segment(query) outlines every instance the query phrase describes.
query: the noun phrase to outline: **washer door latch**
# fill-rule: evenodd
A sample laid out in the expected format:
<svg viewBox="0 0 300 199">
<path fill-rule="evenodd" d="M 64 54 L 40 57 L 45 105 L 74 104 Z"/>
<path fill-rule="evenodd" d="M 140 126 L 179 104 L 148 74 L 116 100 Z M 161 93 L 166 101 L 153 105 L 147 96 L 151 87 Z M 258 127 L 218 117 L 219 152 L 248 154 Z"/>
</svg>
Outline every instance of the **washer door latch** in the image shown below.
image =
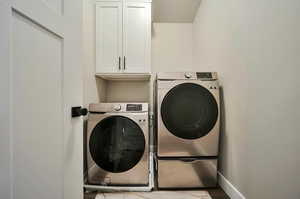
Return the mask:
<svg viewBox="0 0 300 199">
<path fill-rule="evenodd" d="M 79 107 L 72 107 L 72 111 L 71 114 L 72 112 L 72 117 L 76 117 L 85 116 L 87 115 L 88 111 L 86 108 L 82 108 L 81 106 Z"/>
</svg>

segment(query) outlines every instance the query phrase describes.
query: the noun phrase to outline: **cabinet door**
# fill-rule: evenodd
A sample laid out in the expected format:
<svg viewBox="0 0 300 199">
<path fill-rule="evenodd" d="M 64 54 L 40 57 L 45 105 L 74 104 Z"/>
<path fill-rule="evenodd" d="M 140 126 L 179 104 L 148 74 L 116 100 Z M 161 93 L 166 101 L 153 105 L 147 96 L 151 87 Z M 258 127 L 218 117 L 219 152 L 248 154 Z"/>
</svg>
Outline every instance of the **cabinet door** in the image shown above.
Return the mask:
<svg viewBox="0 0 300 199">
<path fill-rule="evenodd" d="M 151 3 L 126 2 L 124 5 L 124 32 L 123 55 L 124 53 L 123 62 L 123 68 L 125 73 L 146 73 L 150 72 L 151 56 Z"/>
<path fill-rule="evenodd" d="M 121 72 L 122 50 L 122 12 L 122 2 L 97 2 L 96 5 L 96 73 L 110 73 Z"/>
<path fill-rule="evenodd" d="M 83 118 L 71 118 L 71 107 L 83 105 L 82 74 L 82 48 L 81 44 L 82 36 L 82 0 L 0 0 L 0 91 L 1 95 L 0 106 L 0 199 L 83 199 Z"/>
</svg>

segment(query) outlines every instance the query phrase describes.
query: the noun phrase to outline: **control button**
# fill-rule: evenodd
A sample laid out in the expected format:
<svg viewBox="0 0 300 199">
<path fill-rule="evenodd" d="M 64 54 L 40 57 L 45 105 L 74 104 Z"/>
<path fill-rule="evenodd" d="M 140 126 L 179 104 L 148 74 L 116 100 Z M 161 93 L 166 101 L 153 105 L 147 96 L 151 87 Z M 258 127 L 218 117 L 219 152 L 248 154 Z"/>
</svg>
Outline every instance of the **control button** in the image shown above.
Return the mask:
<svg viewBox="0 0 300 199">
<path fill-rule="evenodd" d="M 142 122 L 141 118 L 139 121 L 140 122 Z"/>
<path fill-rule="evenodd" d="M 192 74 L 188 73 L 186 73 L 185 76 L 188 80 L 189 79 L 192 77 Z"/>
<path fill-rule="evenodd" d="M 120 111 L 122 107 L 120 106 L 122 105 L 116 105 L 112 108 L 116 111 Z"/>
</svg>

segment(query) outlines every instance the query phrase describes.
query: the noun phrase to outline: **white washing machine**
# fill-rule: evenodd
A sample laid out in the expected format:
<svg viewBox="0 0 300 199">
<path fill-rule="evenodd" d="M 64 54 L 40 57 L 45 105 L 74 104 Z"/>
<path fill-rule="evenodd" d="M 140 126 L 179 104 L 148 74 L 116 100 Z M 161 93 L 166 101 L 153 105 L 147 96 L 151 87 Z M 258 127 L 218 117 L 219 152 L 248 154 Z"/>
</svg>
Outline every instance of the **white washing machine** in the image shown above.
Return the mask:
<svg viewBox="0 0 300 199">
<path fill-rule="evenodd" d="M 148 185 L 149 181 L 149 138 L 148 115 L 148 103 L 101 103 L 99 104 L 91 104 L 89 107 L 88 126 L 87 139 L 87 180 L 88 184 L 93 185 L 118 186 L 140 186 Z"/>
<path fill-rule="evenodd" d="M 157 148 L 158 186 L 161 188 L 183 188 L 206 187 L 212 187 L 216 185 L 217 171 L 217 164 L 219 148 L 219 121 L 220 117 L 219 86 L 216 73 L 189 72 L 187 73 L 159 73 L 157 76 Z"/>
</svg>

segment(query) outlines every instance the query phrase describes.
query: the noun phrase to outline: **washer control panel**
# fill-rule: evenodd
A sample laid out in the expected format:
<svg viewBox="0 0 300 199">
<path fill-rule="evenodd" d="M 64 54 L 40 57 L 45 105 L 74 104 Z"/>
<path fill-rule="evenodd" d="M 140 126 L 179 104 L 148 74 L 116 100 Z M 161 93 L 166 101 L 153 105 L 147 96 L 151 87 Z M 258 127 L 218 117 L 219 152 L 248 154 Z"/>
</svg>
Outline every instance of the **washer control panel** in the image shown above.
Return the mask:
<svg viewBox="0 0 300 199">
<path fill-rule="evenodd" d="M 113 106 L 113 110 L 116 111 L 120 111 L 122 109 L 121 105 L 117 104 Z"/>
<path fill-rule="evenodd" d="M 197 72 L 196 75 L 197 75 L 197 79 L 212 79 L 213 77 L 211 72 Z"/>
<path fill-rule="evenodd" d="M 148 112 L 148 103 L 136 103 L 132 102 L 134 103 L 102 103 L 90 104 L 89 107 L 89 112 L 93 113 L 112 113 L 116 112 L 120 113 L 133 112 L 133 113 L 140 112 Z"/>
<path fill-rule="evenodd" d="M 190 73 L 185 73 L 185 78 L 190 79 L 194 76 Z"/>
<path fill-rule="evenodd" d="M 142 108 L 142 104 L 127 104 L 126 107 L 126 111 L 131 111 L 129 112 L 134 111 L 135 112 L 142 111 L 143 107 Z"/>
</svg>

